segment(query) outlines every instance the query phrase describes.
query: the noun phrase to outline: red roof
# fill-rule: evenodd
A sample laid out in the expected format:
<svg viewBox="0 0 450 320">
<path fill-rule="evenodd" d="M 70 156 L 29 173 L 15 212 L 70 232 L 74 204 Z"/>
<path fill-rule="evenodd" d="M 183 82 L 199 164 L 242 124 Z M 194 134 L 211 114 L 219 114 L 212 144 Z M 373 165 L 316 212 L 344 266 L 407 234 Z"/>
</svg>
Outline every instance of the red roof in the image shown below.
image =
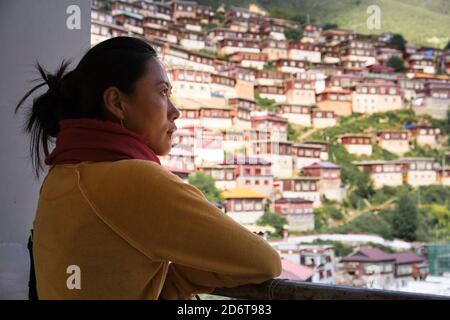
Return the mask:
<svg viewBox="0 0 450 320">
<path fill-rule="evenodd" d="M 296 264 L 285 259 L 281 259 L 282 267 L 282 273 L 277 278 L 281 279 L 296 280 L 305 281 L 309 279 L 313 276 L 314 272 L 313 269 L 310 268 L 302 265 Z"/>
<path fill-rule="evenodd" d="M 251 119 L 253 121 L 266 120 L 280 122 L 287 123 L 288 121 L 286 118 L 272 114 L 266 114 L 268 115 L 256 116 L 252 116 Z"/>
<path fill-rule="evenodd" d="M 356 253 L 350 256 L 343 257 L 340 261 L 347 262 L 364 262 L 385 261 L 395 261 L 395 258 L 391 256 L 391 255 L 377 248 L 360 248 Z"/>
<path fill-rule="evenodd" d="M 401 252 L 399 253 L 395 253 L 390 255 L 396 259 L 396 264 L 400 264 L 417 263 L 421 263 L 425 262 L 425 258 L 422 257 L 412 252 Z"/>
<path fill-rule="evenodd" d="M 351 90 L 341 89 L 335 89 L 327 87 L 322 92 L 318 93 L 319 95 L 322 94 L 330 93 L 339 94 L 351 94 L 352 92 Z"/>
<path fill-rule="evenodd" d="M 304 169 L 340 169 L 340 166 L 335 164 L 331 162 L 324 161 L 322 162 L 316 162 L 308 166 L 305 166 Z"/>
<path fill-rule="evenodd" d="M 222 164 L 229 164 L 248 165 L 269 165 L 272 163 L 262 158 L 253 157 L 245 156 L 232 156 L 234 157 L 227 158 L 225 162 Z"/>
<path fill-rule="evenodd" d="M 307 200 L 299 197 L 295 198 L 285 198 L 283 197 L 276 200 L 275 199 L 275 204 L 292 203 L 305 203 L 312 204 L 313 202 L 314 201 Z"/>
</svg>

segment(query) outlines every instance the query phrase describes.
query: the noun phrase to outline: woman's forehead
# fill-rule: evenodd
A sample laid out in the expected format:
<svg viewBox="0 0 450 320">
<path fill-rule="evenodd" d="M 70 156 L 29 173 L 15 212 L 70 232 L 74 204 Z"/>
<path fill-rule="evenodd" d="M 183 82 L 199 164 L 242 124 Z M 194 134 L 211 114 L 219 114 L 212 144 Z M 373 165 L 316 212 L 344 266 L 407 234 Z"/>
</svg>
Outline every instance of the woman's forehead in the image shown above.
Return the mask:
<svg viewBox="0 0 450 320">
<path fill-rule="evenodd" d="M 159 59 L 153 58 L 152 57 L 147 64 L 147 71 L 145 76 L 143 76 L 149 80 L 152 85 L 158 85 L 165 82 L 169 84 L 170 82 L 167 75 L 166 71 Z"/>
</svg>

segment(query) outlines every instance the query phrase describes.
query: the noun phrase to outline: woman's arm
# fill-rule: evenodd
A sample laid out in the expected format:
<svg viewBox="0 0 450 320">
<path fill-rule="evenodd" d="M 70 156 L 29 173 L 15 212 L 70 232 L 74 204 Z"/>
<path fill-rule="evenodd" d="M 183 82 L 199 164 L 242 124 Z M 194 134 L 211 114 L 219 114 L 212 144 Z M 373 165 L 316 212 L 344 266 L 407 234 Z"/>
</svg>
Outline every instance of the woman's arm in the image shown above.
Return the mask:
<svg viewBox="0 0 450 320">
<path fill-rule="evenodd" d="M 161 295 L 163 299 L 189 299 L 193 293 L 211 292 L 218 287 L 233 287 L 245 284 L 260 283 L 277 276 L 281 273 L 281 261 L 279 255 L 265 240 L 249 231 L 212 205 L 198 189 L 188 184 L 158 165 L 143 161 L 133 161 L 135 164 L 132 169 L 127 171 L 122 185 L 128 189 L 102 202 L 108 201 L 108 214 L 104 213 L 104 220 L 132 245 L 153 260 L 172 261 Z M 123 207 L 123 211 L 116 210 Z"/>
</svg>

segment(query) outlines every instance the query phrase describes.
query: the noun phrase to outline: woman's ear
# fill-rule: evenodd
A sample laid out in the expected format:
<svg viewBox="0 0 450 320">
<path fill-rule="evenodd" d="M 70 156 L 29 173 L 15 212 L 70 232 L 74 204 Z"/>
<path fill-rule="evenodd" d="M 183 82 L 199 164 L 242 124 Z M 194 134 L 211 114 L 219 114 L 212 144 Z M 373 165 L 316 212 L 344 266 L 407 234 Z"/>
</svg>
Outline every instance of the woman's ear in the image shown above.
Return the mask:
<svg viewBox="0 0 450 320">
<path fill-rule="evenodd" d="M 124 120 L 125 116 L 125 110 L 124 106 L 123 95 L 120 90 L 116 87 L 109 87 L 104 91 L 103 96 L 103 102 L 107 112 L 113 115 L 115 118 L 120 120 Z"/>
</svg>

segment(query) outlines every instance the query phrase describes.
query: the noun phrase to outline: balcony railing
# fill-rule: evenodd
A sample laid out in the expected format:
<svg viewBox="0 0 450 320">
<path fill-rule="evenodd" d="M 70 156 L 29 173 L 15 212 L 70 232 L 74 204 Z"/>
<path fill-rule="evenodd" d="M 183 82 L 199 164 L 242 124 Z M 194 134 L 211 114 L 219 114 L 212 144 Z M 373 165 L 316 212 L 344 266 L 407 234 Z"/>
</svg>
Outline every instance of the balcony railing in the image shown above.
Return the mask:
<svg viewBox="0 0 450 320">
<path fill-rule="evenodd" d="M 260 300 L 450 300 L 449 296 L 405 292 L 386 290 L 360 288 L 345 286 L 322 284 L 280 279 L 273 279 L 257 285 L 247 285 L 234 288 L 223 288 L 217 289 L 211 294 L 213 295 L 237 299 Z"/>
</svg>

